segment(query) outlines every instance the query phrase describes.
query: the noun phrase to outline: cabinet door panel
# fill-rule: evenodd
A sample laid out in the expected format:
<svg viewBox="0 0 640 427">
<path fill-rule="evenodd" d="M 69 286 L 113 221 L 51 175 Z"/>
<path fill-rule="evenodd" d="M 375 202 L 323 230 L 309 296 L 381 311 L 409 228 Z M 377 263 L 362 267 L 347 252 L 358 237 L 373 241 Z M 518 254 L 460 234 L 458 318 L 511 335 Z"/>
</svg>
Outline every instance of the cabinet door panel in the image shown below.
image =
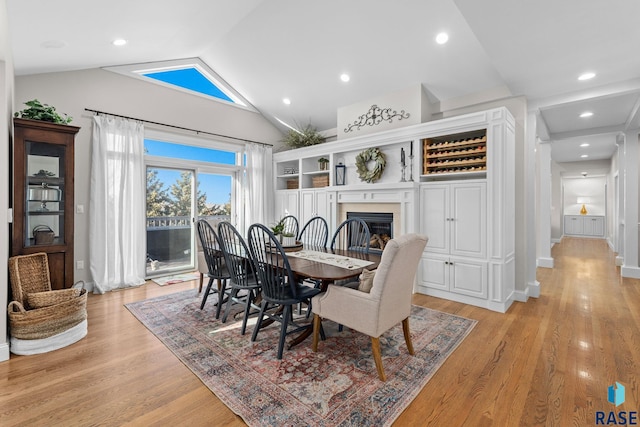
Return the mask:
<svg viewBox="0 0 640 427">
<path fill-rule="evenodd" d="M 276 205 L 275 220 L 287 215 L 293 215 L 298 217 L 298 199 L 299 195 L 297 190 L 281 190 L 276 192 L 275 205 Z"/>
<path fill-rule="evenodd" d="M 422 285 L 435 289 L 448 290 L 448 271 L 449 265 L 445 263 L 445 260 L 427 258 L 423 258 L 421 262 L 421 277 Z"/>
<path fill-rule="evenodd" d="M 429 238 L 426 249 L 428 252 L 449 253 L 449 221 L 447 219 L 449 216 L 449 199 L 448 186 L 433 185 L 433 186 L 423 187 L 421 191 L 421 232 Z"/>
<path fill-rule="evenodd" d="M 451 254 L 458 255 L 480 257 L 484 257 L 486 252 L 486 186 L 482 183 L 475 183 L 473 184 L 456 184 L 451 187 L 451 217 L 450 221 L 451 233 Z"/>
<path fill-rule="evenodd" d="M 564 234 L 571 235 L 584 235 L 583 217 L 579 216 L 572 215 L 568 215 L 564 217 L 564 228 L 565 226 Z"/>
<path fill-rule="evenodd" d="M 299 220 L 301 228 L 307 221 L 313 217 L 316 210 L 315 196 L 315 192 L 311 190 L 312 191 L 300 191 L 300 216 Z"/>
<path fill-rule="evenodd" d="M 457 293 L 476 297 L 487 298 L 487 263 L 483 262 L 476 263 L 458 260 L 453 260 L 449 266 L 451 270 L 450 290 Z"/>
</svg>

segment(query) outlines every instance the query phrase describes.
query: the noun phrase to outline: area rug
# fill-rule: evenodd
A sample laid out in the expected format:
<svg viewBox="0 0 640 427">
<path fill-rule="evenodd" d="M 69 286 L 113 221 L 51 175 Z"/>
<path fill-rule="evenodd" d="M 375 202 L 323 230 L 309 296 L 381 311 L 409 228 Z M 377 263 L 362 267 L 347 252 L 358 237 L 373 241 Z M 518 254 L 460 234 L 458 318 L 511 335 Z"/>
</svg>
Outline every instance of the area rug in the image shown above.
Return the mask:
<svg viewBox="0 0 640 427">
<path fill-rule="evenodd" d="M 152 278 L 151 280 L 160 286 L 163 286 L 180 283 L 187 281 L 199 279 L 199 272 L 190 272 L 188 273 L 179 274 Z"/>
<path fill-rule="evenodd" d="M 275 359 L 280 324 L 273 324 L 261 330 L 255 343 L 249 340 L 255 319 L 244 336 L 239 333 L 240 321 L 229 321 L 224 324 L 215 319 L 215 295 L 203 309 L 199 310 L 200 298 L 192 289 L 139 302 L 126 304 L 127 308 L 181 360 L 217 397 L 250 426 L 389 426 L 410 403 L 443 363 L 475 326 L 476 321 L 413 305 L 410 321 L 411 333 L 416 356 L 407 354 L 401 324 L 381 336 L 382 353 L 387 382 L 379 381 L 371 351 L 370 338 L 346 328 L 340 333 L 333 322 L 323 321 L 327 339 L 320 342 L 317 354 L 311 350 L 311 339 L 285 352 L 282 360 Z"/>
</svg>

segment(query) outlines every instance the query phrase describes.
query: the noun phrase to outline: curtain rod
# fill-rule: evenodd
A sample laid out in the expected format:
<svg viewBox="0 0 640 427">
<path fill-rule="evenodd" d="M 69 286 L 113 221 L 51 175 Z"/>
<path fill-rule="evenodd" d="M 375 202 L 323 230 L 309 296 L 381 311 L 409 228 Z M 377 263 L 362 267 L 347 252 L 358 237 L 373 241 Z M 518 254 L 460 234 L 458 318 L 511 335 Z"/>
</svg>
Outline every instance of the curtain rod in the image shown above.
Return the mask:
<svg viewBox="0 0 640 427">
<path fill-rule="evenodd" d="M 85 108 L 85 111 L 91 112 L 99 114 L 104 114 L 127 119 L 134 120 L 142 122 L 171 128 L 193 132 L 197 134 L 204 134 L 246 142 L 266 146 L 273 147 L 272 144 L 265 143 L 257 141 L 225 135 L 204 131 L 173 125 L 142 119 L 116 114 Z"/>
</svg>

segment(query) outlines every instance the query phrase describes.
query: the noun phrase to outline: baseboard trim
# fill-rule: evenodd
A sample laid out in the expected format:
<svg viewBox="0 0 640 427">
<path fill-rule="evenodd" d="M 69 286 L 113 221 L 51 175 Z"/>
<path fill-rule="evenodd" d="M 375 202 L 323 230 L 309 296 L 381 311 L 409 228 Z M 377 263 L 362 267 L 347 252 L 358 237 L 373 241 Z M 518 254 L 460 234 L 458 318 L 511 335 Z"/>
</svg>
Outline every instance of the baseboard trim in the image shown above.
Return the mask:
<svg viewBox="0 0 640 427">
<path fill-rule="evenodd" d="M 624 264 L 624 257 L 620 256 L 616 256 L 615 259 L 615 265 L 618 266 L 623 266 Z"/>
<path fill-rule="evenodd" d="M 537 280 L 532 283 L 529 283 L 524 291 L 514 291 L 513 296 L 514 301 L 527 302 L 529 297 L 535 298 L 539 298 L 540 294 L 540 284 Z"/>
<path fill-rule="evenodd" d="M 640 268 L 638 267 L 628 267 L 622 266 L 621 269 L 621 277 L 640 279 Z"/>
<path fill-rule="evenodd" d="M 9 360 L 10 356 L 10 350 L 9 343 L 8 342 L 0 344 L 0 362 L 3 361 Z"/>
<path fill-rule="evenodd" d="M 537 259 L 537 265 L 538 267 L 549 268 L 554 268 L 554 259 L 552 258 L 545 258 L 541 257 Z"/>
</svg>

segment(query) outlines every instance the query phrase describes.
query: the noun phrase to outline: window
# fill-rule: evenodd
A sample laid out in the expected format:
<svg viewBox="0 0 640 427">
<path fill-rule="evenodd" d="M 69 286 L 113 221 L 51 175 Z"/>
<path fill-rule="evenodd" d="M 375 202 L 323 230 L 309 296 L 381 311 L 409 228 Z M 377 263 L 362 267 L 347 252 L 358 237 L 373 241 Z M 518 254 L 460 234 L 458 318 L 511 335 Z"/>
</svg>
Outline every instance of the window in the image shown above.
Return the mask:
<svg viewBox="0 0 640 427">
<path fill-rule="evenodd" d="M 197 58 L 128 65 L 124 66 L 107 67 L 103 69 L 125 75 L 193 94 L 238 107 L 256 111 L 244 98 L 202 61 Z"/>
</svg>

